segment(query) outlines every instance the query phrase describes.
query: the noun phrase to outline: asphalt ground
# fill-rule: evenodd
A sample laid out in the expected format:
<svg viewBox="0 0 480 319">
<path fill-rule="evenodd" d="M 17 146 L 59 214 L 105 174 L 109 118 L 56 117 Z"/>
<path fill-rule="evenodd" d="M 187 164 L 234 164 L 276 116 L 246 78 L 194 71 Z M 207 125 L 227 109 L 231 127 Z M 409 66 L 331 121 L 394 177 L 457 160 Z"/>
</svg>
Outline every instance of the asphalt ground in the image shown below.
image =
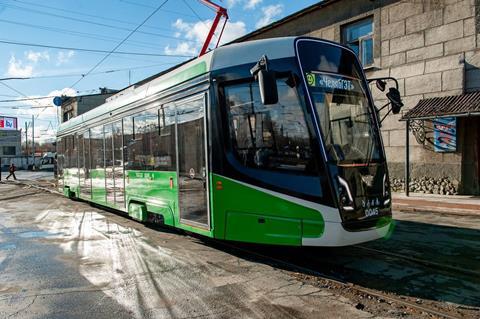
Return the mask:
<svg viewBox="0 0 480 319">
<path fill-rule="evenodd" d="M 291 268 L 233 251 L 214 242 L 164 228 L 148 227 L 121 216 L 33 188 L 10 184 L 0 184 L 0 316 L 27 318 L 102 317 L 231 318 L 342 318 L 363 317 L 430 318 L 430 315 L 336 287 Z M 458 215 L 395 211 L 396 227 L 390 238 L 350 247 L 338 248 L 295 248 L 234 244 L 238 247 L 338 277 L 357 286 L 404 298 L 459 318 L 480 318 L 480 217 L 471 215 Z M 48 174 L 35 174 L 41 181 L 23 180 L 24 184 L 48 184 Z"/>
<path fill-rule="evenodd" d="M 305 283 L 287 271 L 259 262 L 239 257 L 219 249 L 202 240 L 175 231 L 153 229 L 124 217 L 91 206 L 85 203 L 71 201 L 61 196 L 10 183 L 2 183 L 0 187 L 0 317 L 9 318 L 377 318 L 374 313 L 356 308 L 357 303 L 330 290 Z"/>
</svg>

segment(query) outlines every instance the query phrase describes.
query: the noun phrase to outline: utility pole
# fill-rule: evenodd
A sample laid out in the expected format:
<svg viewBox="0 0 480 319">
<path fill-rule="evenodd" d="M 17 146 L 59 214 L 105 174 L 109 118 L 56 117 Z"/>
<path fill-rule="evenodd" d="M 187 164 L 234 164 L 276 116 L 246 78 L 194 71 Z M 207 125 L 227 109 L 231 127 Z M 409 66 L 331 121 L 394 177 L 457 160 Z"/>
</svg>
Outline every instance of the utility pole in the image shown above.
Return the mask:
<svg viewBox="0 0 480 319">
<path fill-rule="evenodd" d="M 33 157 L 32 169 L 35 170 L 35 139 L 34 134 L 35 136 L 34 127 L 35 129 L 34 123 L 34 119 L 35 121 L 34 115 L 32 115 L 32 159 Z"/>
<path fill-rule="evenodd" d="M 28 149 L 28 122 L 25 122 L 25 155 L 28 155 L 29 154 Z"/>
</svg>

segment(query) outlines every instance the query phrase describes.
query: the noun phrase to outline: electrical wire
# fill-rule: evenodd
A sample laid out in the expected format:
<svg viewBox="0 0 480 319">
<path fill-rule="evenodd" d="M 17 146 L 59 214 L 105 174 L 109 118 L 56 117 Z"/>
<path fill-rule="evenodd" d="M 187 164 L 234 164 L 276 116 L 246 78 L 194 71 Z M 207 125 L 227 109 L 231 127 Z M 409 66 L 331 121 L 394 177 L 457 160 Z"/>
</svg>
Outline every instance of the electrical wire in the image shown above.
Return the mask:
<svg viewBox="0 0 480 319">
<path fill-rule="evenodd" d="M 114 48 L 103 58 L 94 66 L 83 76 L 73 83 L 70 87 L 74 87 L 92 72 L 102 63 L 126 41 L 127 41 L 130 36 L 131 36 L 142 26 L 155 14 L 170 0 L 164 0 L 148 17 L 133 30 Z"/>
<path fill-rule="evenodd" d="M 0 100 L 0 103 L 20 102 L 25 101 L 32 101 L 45 99 L 54 98 L 57 96 L 49 96 L 29 97 L 22 94 L 21 95 L 25 97 L 23 98 L 14 99 L 4 100 Z M 97 91 L 97 89 L 91 89 L 93 90 L 88 90 L 76 91 L 77 95 L 79 93 L 84 93 Z M 7 85 L 3 83 L 1 81 L 0 84 Z"/>
<path fill-rule="evenodd" d="M 3 82 L 0 82 L 1 85 L 3 85 L 13 91 L 25 97 L 26 98 L 28 98 L 28 96 L 20 91 L 7 84 Z M 38 113 L 35 119 L 37 119 L 39 116 L 46 108 L 44 108 Z M 35 101 L 34 102 L 41 106 L 43 106 L 39 103 L 41 102 Z"/>
<path fill-rule="evenodd" d="M 186 0 L 182 0 L 183 2 L 190 10 L 196 17 L 199 21 L 205 28 L 208 33 L 209 29 L 208 25 L 203 21 L 207 19 L 202 19 L 196 11 L 190 6 Z M 214 38 L 218 38 L 217 37 L 216 33 L 213 34 Z"/>
<path fill-rule="evenodd" d="M 129 32 L 133 31 L 132 29 L 116 26 L 110 25 L 105 23 L 101 23 L 73 17 L 65 16 L 48 12 L 23 7 L 2 2 L 0 2 L 1 5 L 5 7 L 18 10 L 31 12 L 42 15 L 46 15 L 50 18 L 54 17 L 69 20 L 69 23 L 73 21 L 88 24 L 95 25 L 108 28 L 119 30 L 129 31 Z M 140 31 L 134 30 L 138 33 L 153 36 L 164 37 L 168 37 L 168 36 L 161 34 L 150 32 L 144 31 Z"/>
<path fill-rule="evenodd" d="M 33 80 L 38 79 L 55 78 L 76 77 L 80 76 L 84 76 L 84 73 L 76 73 L 74 74 L 62 74 L 37 76 L 25 77 L 18 77 L 0 78 L 0 81 L 21 80 Z M 142 66 L 129 68 L 115 69 L 98 72 L 93 72 L 89 75 L 95 75 L 115 73 L 118 72 L 135 70 L 155 67 L 160 66 L 176 64 L 177 63 L 162 63 L 160 64 L 155 64 L 146 66 Z"/>
<path fill-rule="evenodd" d="M 40 47 L 45 48 L 65 50 L 80 51 L 88 52 L 105 53 L 112 54 L 131 55 L 140 56 L 173 57 L 190 58 L 193 56 L 183 55 L 158 54 L 150 53 L 133 52 L 115 51 L 115 52 L 103 50 L 92 49 L 82 48 L 68 47 L 48 45 L 43 44 L 29 43 L 10 41 L 0 40 L 0 43 L 15 45 L 23 46 Z M 120 43 L 123 44 L 124 40 Z"/>
<path fill-rule="evenodd" d="M 12 1 L 30 6 L 46 8 L 49 9 L 62 12 L 71 13 L 78 15 L 90 17 L 97 19 L 105 20 L 124 24 L 136 26 L 136 23 L 135 23 L 128 21 L 113 18 L 90 14 L 88 13 L 71 10 L 68 10 L 59 8 L 31 2 L 27 1 L 16 0 L 12 0 Z M 153 29 L 165 31 L 171 31 L 171 29 L 169 28 L 165 28 L 153 26 L 145 25 L 142 27 Z"/>
<path fill-rule="evenodd" d="M 20 25 L 28 28 L 32 28 L 36 30 L 44 30 L 48 32 L 58 33 L 62 34 L 66 34 L 78 37 L 99 40 L 113 42 L 117 42 L 122 39 L 113 37 L 102 35 L 71 30 L 59 28 L 43 26 L 41 25 L 9 20 L 4 19 L 0 19 L 0 22 L 7 24 Z M 135 45 L 137 47 L 142 47 L 152 49 L 157 49 L 157 47 L 151 45 L 151 43 L 140 41 L 135 40 L 131 40 L 127 42 Z M 172 36 L 164 36 L 164 37 L 172 40 L 188 42 L 194 42 L 193 40 Z"/>
<path fill-rule="evenodd" d="M 142 4 L 131 1 L 125 0 L 118 0 L 121 2 L 136 6 L 141 7 L 154 9 L 155 7 L 150 5 Z M 185 17 L 195 18 L 195 16 L 189 15 L 182 12 L 171 10 L 164 9 L 162 10 L 163 12 L 172 13 L 178 15 L 187 16 Z"/>
</svg>

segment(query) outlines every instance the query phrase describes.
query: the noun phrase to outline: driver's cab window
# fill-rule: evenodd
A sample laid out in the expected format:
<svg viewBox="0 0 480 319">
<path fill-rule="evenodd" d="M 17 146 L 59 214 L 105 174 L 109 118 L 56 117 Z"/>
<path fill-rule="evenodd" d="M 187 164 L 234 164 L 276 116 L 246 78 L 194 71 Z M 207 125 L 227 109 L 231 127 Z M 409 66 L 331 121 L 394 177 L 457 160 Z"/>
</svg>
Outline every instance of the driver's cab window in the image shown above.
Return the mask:
<svg viewBox="0 0 480 319">
<path fill-rule="evenodd" d="M 278 104 L 268 105 L 262 105 L 258 83 L 252 82 L 233 85 L 225 87 L 225 93 L 231 144 L 236 158 L 244 165 L 248 167 L 275 170 L 303 172 L 312 172 L 314 168 L 312 152 L 310 145 L 311 138 L 305 119 L 304 111 L 296 88 L 288 85 L 286 79 L 277 80 L 279 99 Z"/>
</svg>

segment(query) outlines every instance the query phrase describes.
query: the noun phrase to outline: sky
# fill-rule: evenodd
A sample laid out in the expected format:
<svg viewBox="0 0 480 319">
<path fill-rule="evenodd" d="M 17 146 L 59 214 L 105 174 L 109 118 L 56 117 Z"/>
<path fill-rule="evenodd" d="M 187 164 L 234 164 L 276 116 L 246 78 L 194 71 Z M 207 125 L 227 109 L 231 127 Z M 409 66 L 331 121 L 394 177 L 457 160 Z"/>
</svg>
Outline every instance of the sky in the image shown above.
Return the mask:
<svg viewBox="0 0 480 319">
<path fill-rule="evenodd" d="M 25 128 L 25 122 L 30 122 L 33 114 L 35 118 L 35 140 L 42 142 L 53 141 L 58 123 L 58 108 L 53 105 L 53 97 L 61 95 L 71 96 L 98 93 L 101 87 L 120 89 L 177 64 L 198 54 L 216 13 L 197 0 L 159 0 L 47 0 L 43 1 L 29 0 L 0 0 L 0 115 L 18 117 L 19 128 Z M 281 1 L 277 0 L 216 0 L 217 3 L 227 8 L 229 16 L 225 31 L 220 43 L 225 43 L 320 1 L 314 0 Z M 114 49 L 122 54 L 115 53 L 108 55 Z M 31 79 L 7 79 L 27 77 Z"/>
</svg>

